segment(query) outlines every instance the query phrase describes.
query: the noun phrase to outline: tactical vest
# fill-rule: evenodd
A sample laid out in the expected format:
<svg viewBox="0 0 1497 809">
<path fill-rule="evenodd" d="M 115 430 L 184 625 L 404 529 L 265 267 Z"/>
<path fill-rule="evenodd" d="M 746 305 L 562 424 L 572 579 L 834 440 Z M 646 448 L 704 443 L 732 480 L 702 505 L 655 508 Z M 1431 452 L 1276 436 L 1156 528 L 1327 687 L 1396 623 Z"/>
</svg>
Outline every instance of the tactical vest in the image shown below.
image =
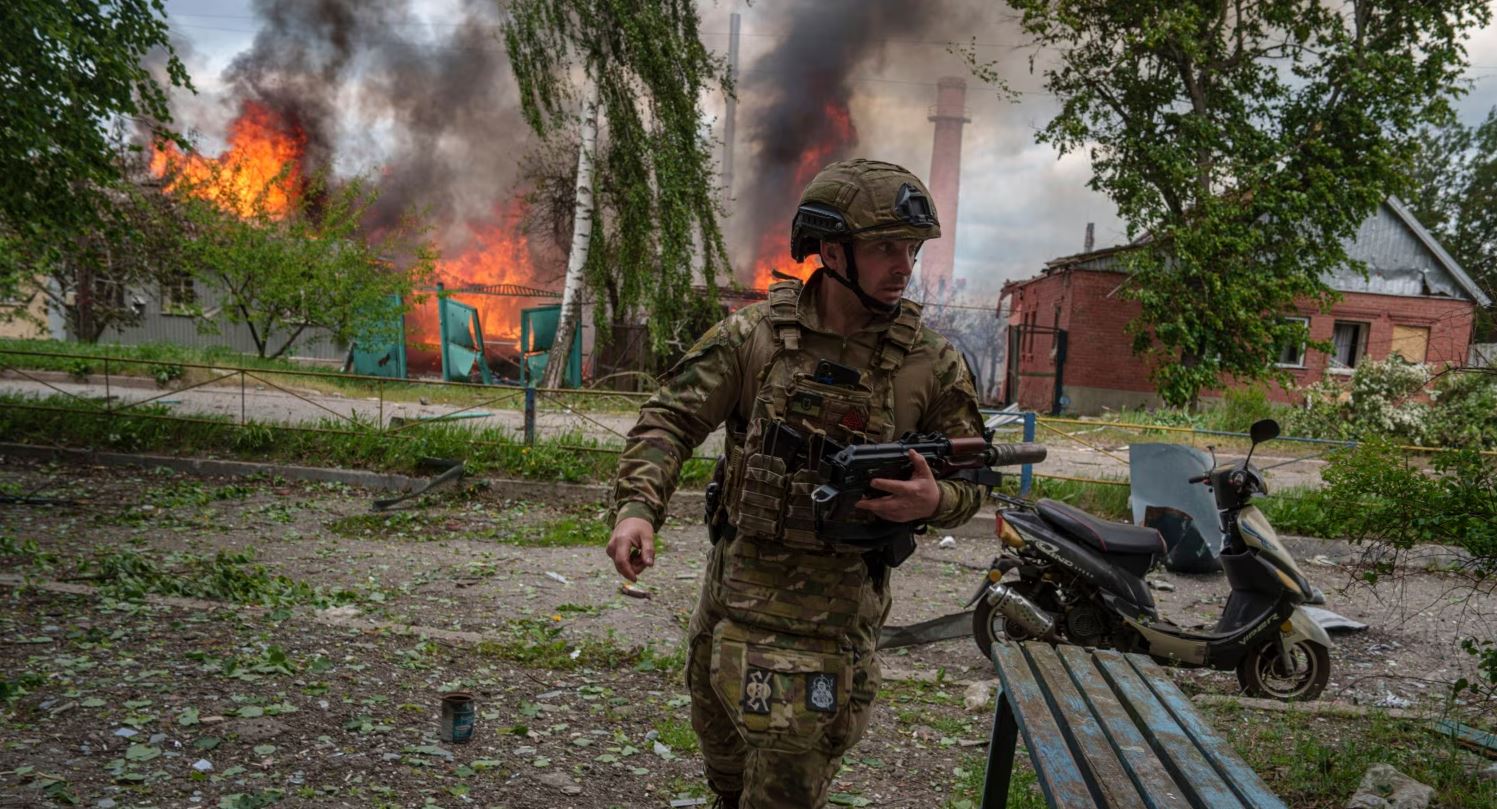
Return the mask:
<svg viewBox="0 0 1497 809">
<path fill-rule="evenodd" d="M 814 371 L 819 357 L 801 348 L 802 326 L 798 317 L 798 301 L 804 285 L 798 279 L 776 283 L 769 290 L 769 317 L 776 349 L 758 376 L 753 409 L 741 440 L 730 440 L 729 469 L 722 503 L 736 532 L 726 552 L 718 593 L 733 620 L 755 627 L 829 639 L 843 637 L 856 617 L 863 587 L 869 586 L 864 546 L 839 543 L 816 534 L 811 493 L 824 482 L 818 470 L 821 451 L 829 439 L 840 444 L 891 441 L 894 437 L 894 376 L 919 337 L 921 306 L 904 300 L 896 317 L 880 339 L 858 385 L 834 386 L 816 381 Z M 765 432 L 781 420 L 804 436 L 804 460 L 794 466 L 764 446 Z"/>
</svg>

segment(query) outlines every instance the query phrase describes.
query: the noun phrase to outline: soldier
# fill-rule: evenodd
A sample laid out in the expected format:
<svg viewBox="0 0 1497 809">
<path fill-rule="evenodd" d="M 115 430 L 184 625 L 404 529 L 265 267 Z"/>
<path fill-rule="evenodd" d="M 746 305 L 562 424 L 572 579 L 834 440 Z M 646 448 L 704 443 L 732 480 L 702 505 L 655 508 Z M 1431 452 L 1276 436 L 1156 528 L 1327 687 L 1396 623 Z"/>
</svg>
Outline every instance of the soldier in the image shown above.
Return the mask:
<svg viewBox="0 0 1497 809">
<path fill-rule="evenodd" d="M 741 308 L 705 333 L 668 375 L 663 387 L 642 408 L 621 459 L 616 483 L 614 531 L 606 549 L 620 573 L 632 582 L 654 562 L 654 539 L 684 460 L 718 425 L 728 425 L 720 494 L 708 507 L 713 541 L 702 592 L 688 629 L 686 679 L 708 779 L 722 807 L 823 807 L 842 755 L 863 735 L 880 682 L 875 647 L 891 603 L 889 572 L 913 551 L 914 526 L 956 527 L 980 507 L 980 489 L 964 480 L 936 480 L 920 455 L 913 453 L 910 481 L 875 481 L 890 496 L 860 501 L 857 521 L 816 527 L 810 498 L 822 450 L 851 442 L 886 442 L 912 430 L 967 437 L 983 434 L 973 381 L 961 356 L 942 336 L 920 326 L 920 306 L 902 297 L 921 243 L 941 235 L 937 217 L 924 183 L 899 165 L 861 159 L 830 164 L 807 185 L 792 223 L 790 253 L 796 261 L 818 252 L 822 266 L 805 282 L 785 280 L 771 286 L 767 301 Z M 870 545 L 871 525 L 907 524 L 891 541 Z M 841 374 L 816 373 L 822 359 L 841 365 Z"/>
</svg>

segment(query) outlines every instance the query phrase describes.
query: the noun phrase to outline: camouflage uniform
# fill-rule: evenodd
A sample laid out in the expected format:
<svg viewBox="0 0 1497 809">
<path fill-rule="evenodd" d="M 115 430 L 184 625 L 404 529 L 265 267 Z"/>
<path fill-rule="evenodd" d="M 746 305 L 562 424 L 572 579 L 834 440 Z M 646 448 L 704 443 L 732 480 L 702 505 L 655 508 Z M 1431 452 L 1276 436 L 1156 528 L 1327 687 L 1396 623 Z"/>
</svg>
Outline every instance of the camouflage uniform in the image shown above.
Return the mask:
<svg viewBox="0 0 1497 809">
<path fill-rule="evenodd" d="M 821 328 L 815 305 L 828 271 L 822 270 L 805 285 L 791 281 L 772 286 L 770 300 L 743 308 L 709 330 L 687 353 L 641 412 L 620 463 L 615 493 L 616 520 L 640 516 L 659 530 L 683 460 L 718 426 L 727 423 L 728 474 L 724 504 L 737 535 L 712 547 L 702 593 L 689 625 L 686 679 L 709 780 L 718 793 L 742 792 L 741 807 L 822 807 L 843 753 L 863 735 L 880 682 L 875 644 L 890 607 L 889 566 L 869 562 L 866 548 L 843 545 L 815 534 L 809 519 L 809 493 L 816 483 L 814 464 L 796 471 L 756 450 L 767 422 L 791 421 L 808 434 L 886 442 L 907 431 L 940 432 L 956 437 L 982 434 L 973 382 L 959 353 L 942 336 L 919 326 L 919 306 L 909 301 L 846 338 Z M 966 481 L 941 480 L 939 507 L 927 523 L 942 528 L 964 523 L 980 506 L 981 490 Z M 827 390 L 807 377 L 819 358 L 866 370 L 863 385 Z"/>
</svg>

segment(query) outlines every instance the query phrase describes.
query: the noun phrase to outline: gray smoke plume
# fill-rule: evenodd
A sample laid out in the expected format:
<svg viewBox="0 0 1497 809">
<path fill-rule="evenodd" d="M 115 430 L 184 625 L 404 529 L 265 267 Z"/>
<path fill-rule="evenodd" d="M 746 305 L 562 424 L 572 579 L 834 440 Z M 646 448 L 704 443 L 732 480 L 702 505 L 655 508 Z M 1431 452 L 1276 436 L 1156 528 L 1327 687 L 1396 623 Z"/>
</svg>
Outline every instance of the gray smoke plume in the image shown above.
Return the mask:
<svg viewBox="0 0 1497 809">
<path fill-rule="evenodd" d="M 751 162 L 753 183 L 736 190 L 735 232 L 743 259 L 789 261 L 785 247 L 776 245 L 774 254 L 758 255 L 762 234 L 787 231 L 801 187 L 823 164 L 859 155 L 856 130 L 869 124 L 853 120 L 850 128 L 838 117 L 847 113 L 855 90 L 855 72 L 889 60 L 917 62 L 923 54 L 901 48 L 899 41 L 919 40 L 939 30 L 956 30 L 963 14 L 954 0 L 938 3 L 912 3 L 905 0 L 821 0 L 796 6 L 777 45 L 745 68 L 738 92 L 745 101 L 745 146 Z M 922 174 L 924 167 L 909 167 Z"/>
<path fill-rule="evenodd" d="M 311 171 L 375 162 L 374 179 L 382 193 L 368 225 L 373 230 L 393 224 L 402 213 L 419 210 L 433 222 L 456 229 L 443 240 L 450 244 L 468 223 L 491 221 L 511 194 L 527 130 L 519 113 L 517 93 L 498 34 L 500 12 L 494 0 L 461 0 L 437 22 L 429 23 L 414 13 L 412 0 L 256 0 L 252 10 L 264 22 L 250 50 L 238 56 L 224 74 L 239 100 L 254 100 L 269 106 L 306 137 L 305 166 Z"/>
</svg>

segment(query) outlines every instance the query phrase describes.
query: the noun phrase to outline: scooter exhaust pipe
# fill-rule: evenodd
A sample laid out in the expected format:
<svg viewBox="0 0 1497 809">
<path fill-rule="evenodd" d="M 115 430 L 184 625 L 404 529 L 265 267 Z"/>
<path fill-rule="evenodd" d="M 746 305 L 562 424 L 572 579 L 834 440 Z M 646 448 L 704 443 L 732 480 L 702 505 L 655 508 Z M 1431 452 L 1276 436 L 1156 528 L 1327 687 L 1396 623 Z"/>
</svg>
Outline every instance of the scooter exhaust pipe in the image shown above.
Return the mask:
<svg viewBox="0 0 1497 809">
<path fill-rule="evenodd" d="M 1023 595 L 1002 583 L 996 583 L 989 587 L 985 596 L 987 603 L 995 608 L 1006 618 L 1013 621 L 1035 638 L 1048 641 L 1054 639 L 1056 624 L 1054 618 Z"/>
</svg>

